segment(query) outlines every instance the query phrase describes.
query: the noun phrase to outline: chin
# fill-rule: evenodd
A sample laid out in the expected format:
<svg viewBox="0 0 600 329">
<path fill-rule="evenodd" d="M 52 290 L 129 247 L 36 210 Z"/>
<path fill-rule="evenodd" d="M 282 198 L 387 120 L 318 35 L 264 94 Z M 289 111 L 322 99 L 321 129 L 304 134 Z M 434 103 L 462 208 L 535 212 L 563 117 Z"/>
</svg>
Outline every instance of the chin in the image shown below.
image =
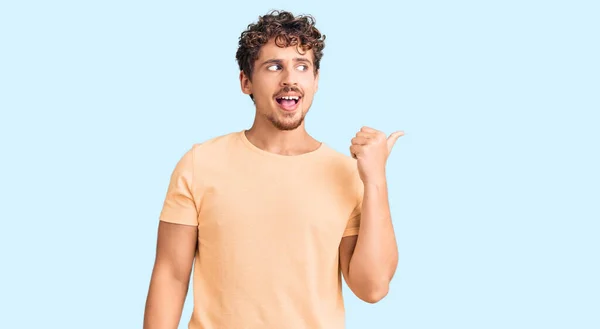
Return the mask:
<svg viewBox="0 0 600 329">
<path fill-rule="evenodd" d="M 287 131 L 294 130 L 301 126 L 304 120 L 304 114 L 299 117 L 295 117 L 297 116 L 296 112 L 292 117 L 289 116 L 285 117 L 277 116 L 279 115 L 268 116 L 269 121 L 279 130 Z"/>
</svg>

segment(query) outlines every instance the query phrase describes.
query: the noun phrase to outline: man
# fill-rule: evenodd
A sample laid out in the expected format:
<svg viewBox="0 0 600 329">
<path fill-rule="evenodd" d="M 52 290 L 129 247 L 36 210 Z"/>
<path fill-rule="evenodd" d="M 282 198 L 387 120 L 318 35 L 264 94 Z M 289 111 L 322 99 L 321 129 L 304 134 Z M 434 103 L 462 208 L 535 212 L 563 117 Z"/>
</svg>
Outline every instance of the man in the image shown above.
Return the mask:
<svg viewBox="0 0 600 329">
<path fill-rule="evenodd" d="M 236 57 L 240 67 L 241 90 L 251 97 L 256 109 L 255 121 L 250 129 L 227 134 L 194 145 L 182 157 L 174 169 L 160 216 L 156 258 L 147 299 L 144 320 L 144 329 L 177 328 L 180 319 L 193 264 L 194 310 L 188 327 L 192 329 L 344 329 L 344 305 L 342 297 L 342 275 L 356 296 L 373 304 L 385 296 L 397 265 L 398 254 L 388 203 L 385 164 L 392 147 L 403 132 L 397 132 L 388 137 L 374 129 L 363 127 L 350 142 L 351 157 L 337 152 L 311 137 L 305 130 L 304 121 L 318 87 L 319 67 L 325 38 L 315 27 L 313 17 L 275 11 L 264 16 L 242 33 Z"/>
</svg>

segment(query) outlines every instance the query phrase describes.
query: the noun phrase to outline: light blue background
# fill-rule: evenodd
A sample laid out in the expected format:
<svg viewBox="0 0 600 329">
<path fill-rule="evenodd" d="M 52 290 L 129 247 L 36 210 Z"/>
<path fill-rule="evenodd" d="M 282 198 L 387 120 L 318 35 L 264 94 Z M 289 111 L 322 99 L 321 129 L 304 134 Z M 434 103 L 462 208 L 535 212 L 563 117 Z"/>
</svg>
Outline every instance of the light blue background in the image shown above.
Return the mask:
<svg viewBox="0 0 600 329">
<path fill-rule="evenodd" d="M 179 157 L 195 142 L 250 127 L 254 114 L 251 100 L 240 92 L 235 54 L 239 33 L 260 15 L 277 8 L 314 15 L 327 40 L 318 95 L 306 121 L 308 131 L 346 155 L 351 137 L 364 124 L 384 131 L 405 130 L 388 162 L 389 193 L 400 253 L 399 267 L 388 296 L 375 306 L 360 301 L 345 288 L 348 329 L 377 328 L 437 329 L 442 328 L 600 328 L 599 211 L 600 9 L 597 1 L 423 1 L 342 3 L 263 1 L 203 3 L 194 1 L 3 1 L 0 7 L 0 139 L 1 146 L 0 328 L 141 328 L 145 301 L 154 258 L 157 222 L 171 171 Z M 193 305 L 190 292 L 179 328 L 186 328 Z"/>
</svg>

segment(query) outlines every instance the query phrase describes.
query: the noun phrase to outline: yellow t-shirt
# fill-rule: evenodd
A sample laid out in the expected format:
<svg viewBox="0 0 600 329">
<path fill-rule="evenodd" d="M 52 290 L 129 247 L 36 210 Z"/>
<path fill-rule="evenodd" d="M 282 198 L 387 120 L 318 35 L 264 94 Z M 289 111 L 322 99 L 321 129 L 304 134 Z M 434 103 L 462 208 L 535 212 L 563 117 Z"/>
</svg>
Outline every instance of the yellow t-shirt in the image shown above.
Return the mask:
<svg viewBox="0 0 600 329">
<path fill-rule="evenodd" d="M 341 329 L 345 327 L 344 303 L 342 297 L 342 279 L 339 264 L 339 245 L 343 236 L 358 235 L 363 188 L 354 159 L 334 150 L 323 143 L 317 150 L 297 156 L 278 155 L 259 149 L 246 138 L 244 130 L 216 137 L 202 143 L 195 144 L 181 158 L 173 171 L 160 217 L 161 221 L 198 226 L 198 246 L 194 263 L 193 280 L 194 309 L 189 324 L 189 329 Z"/>
</svg>

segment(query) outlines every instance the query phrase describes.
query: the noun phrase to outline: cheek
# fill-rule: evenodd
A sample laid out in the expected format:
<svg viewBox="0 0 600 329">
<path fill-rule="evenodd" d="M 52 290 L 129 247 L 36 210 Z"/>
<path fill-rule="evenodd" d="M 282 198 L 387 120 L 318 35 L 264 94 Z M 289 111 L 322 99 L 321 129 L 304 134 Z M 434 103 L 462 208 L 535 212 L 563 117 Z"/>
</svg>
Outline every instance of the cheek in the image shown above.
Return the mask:
<svg viewBox="0 0 600 329">
<path fill-rule="evenodd" d="M 307 100 L 312 100 L 314 97 L 315 92 L 316 94 L 317 89 L 317 85 L 315 84 L 311 81 L 311 83 L 309 84 L 305 84 L 303 90 L 304 88 L 305 95 L 304 95 Z"/>
<path fill-rule="evenodd" d="M 313 95 L 316 91 L 318 86 L 318 83 L 312 75 L 311 73 L 310 77 L 306 77 L 302 82 L 303 89 L 308 93 L 313 93 Z"/>
<path fill-rule="evenodd" d="M 313 94 L 306 93 L 304 97 L 302 107 L 303 107 L 303 111 L 308 111 L 308 110 L 311 106 L 314 100 L 314 98 Z"/>
<path fill-rule="evenodd" d="M 269 90 L 262 84 L 258 84 L 260 85 L 254 85 L 252 89 L 252 92 L 255 98 L 263 100 L 264 98 L 268 97 L 269 93 Z"/>
<path fill-rule="evenodd" d="M 271 97 L 276 90 L 276 86 L 274 87 L 267 81 L 261 81 L 261 83 L 254 86 L 253 90 L 255 94 L 267 97 Z"/>
</svg>

